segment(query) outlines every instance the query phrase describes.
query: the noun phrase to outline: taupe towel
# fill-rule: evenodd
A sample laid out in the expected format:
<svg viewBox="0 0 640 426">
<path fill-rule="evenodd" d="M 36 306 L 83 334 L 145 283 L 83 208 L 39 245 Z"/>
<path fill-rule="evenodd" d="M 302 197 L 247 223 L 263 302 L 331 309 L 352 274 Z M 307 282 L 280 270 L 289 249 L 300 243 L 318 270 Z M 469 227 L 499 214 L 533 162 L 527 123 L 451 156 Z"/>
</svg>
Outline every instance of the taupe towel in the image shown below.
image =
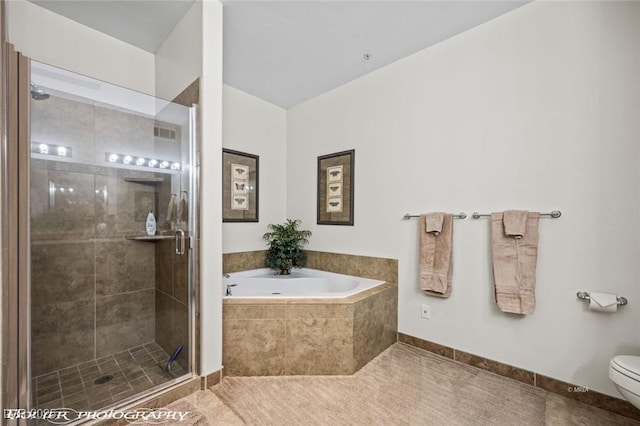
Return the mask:
<svg viewBox="0 0 640 426">
<path fill-rule="evenodd" d="M 434 233 L 437 237 L 442 230 L 444 219 L 444 213 L 428 213 L 425 220 L 426 226 L 426 233 Z"/>
<path fill-rule="evenodd" d="M 419 276 L 420 288 L 426 293 L 430 295 L 447 298 L 451 293 L 451 283 L 453 263 L 452 260 L 452 228 L 453 216 L 450 214 L 442 214 L 443 218 L 441 230 L 437 236 L 434 232 L 427 232 L 427 219 L 428 215 L 421 215 L 419 220 L 420 224 L 419 237 L 420 243 Z"/>
<path fill-rule="evenodd" d="M 495 298 L 500 311 L 521 314 L 533 314 L 535 307 L 535 299 L 536 269 L 538 242 L 538 231 L 539 213 L 529 212 L 527 216 L 526 229 L 523 237 L 519 239 L 506 235 L 503 219 L 503 213 L 492 213 L 492 236 L 493 268 L 495 288 Z"/>
<path fill-rule="evenodd" d="M 517 239 L 522 238 L 526 232 L 528 213 L 527 211 L 517 210 L 508 210 L 503 213 L 503 221 L 505 234 L 508 236 L 511 236 Z"/>
</svg>

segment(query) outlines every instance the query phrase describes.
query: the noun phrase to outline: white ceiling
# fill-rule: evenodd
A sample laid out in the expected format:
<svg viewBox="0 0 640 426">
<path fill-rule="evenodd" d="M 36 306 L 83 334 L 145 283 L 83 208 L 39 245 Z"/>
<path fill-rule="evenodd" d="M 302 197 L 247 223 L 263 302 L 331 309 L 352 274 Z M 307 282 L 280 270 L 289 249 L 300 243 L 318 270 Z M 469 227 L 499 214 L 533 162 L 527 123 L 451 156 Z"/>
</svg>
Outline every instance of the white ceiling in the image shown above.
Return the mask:
<svg viewBox="0 0 640 426">
<path fill-rule="evenodd" d="M 224 0 L 224 83 L 285 108 L 289 108 L 379 68 L 506 13 L 528 2 L 530 0 L 420 1 L 260 1 Z M 34 3 L 81 23 L 153 53 L 156 51 L 191 5 L 194 0 L 29 0 Z M 368 61 L 363 58 L 366 52 L 372 56 Z"/>
<path fill-rule="evenodd" d="M 80 23 L 154 54 L 176 25 L 193 4 L 194 0 L 27 0 L 33 3 Z"/>
<path fill-rule="evenodd" d="M 282 107 L 288 108 L 346 83 L 367 73 L 414 53 L 512 10 L 526 3 L 522 1 L 298 1 L 281 2 L 275 1 L 239 1 L 225 0 L 224 5 L 224 77 L 225 83 Z M 372 55 L 368 61 L 362 57 L 367 52 Z"/>
</svg>

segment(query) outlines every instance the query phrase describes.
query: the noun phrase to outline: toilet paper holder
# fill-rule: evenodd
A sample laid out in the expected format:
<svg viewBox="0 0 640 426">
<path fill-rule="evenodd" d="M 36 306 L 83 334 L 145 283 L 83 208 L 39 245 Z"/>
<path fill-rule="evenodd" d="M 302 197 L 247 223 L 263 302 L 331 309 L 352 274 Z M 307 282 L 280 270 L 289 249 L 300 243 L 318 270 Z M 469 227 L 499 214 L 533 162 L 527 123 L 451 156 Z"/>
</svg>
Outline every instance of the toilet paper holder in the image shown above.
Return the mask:
<svg viewBox="0 0 640 426">
<path fill-rule="evenodd" d="M 591 300 L 590 296 L 588 292 L 580 291 L 581 292 L 577 292 L 577 298 L 583 300 L 589 301 Z M 617 297 L 617 305 L 622 306 L 626 305 L 628 304 L 628 300 L 624 297 L 620 296 L 621 297 Z"/>
</svg>

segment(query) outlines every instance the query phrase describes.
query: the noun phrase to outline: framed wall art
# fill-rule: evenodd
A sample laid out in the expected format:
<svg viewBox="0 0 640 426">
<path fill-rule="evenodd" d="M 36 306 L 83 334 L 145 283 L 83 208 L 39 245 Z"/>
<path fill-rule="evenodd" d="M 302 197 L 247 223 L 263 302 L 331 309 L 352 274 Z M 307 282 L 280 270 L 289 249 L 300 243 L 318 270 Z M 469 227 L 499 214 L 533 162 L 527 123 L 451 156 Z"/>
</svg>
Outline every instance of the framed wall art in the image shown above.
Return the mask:
<svg viewBox="0 0 640 426">
<path fill-rule="evenodd" d="M 227 149 L 223 149 L 223 153 L 222 157 L 223 161 L 222 169 L 223 177 L 222 181 L 223 189 L 223 222 L 259 222 L 259 185 L 259 156 Z"/>
<path fill-rule="evenodd" d="M 355 149 L 318 157 L 317 202 L 317 223 L 325 225 L 354 225 L 354 167 Z"/>
</svg>

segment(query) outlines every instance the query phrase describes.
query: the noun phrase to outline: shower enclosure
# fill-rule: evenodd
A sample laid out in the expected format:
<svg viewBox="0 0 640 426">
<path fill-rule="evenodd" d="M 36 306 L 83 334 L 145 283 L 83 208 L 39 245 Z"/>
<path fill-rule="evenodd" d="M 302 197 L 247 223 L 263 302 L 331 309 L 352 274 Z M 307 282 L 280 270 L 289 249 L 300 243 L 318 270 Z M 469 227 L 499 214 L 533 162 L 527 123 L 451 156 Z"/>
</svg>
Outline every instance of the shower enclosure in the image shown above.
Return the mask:
<svg viewBox="0 0 640 426">
<path fill-rule="evenodd" d="M 31 247 L 30 336 L 31 405 L 35 408 L 70 408 L 76 410 L 96 410 L 136 398 L 150 390 L 171 385 L 192 376 L 193 342 L 192 276 L 194 272 L 194 250 L 191 245 L 196 227 L 196 199 L 194 109 L 162 100 L 43 64 L 31 61 L 30 243 Z M 146 235 L 145 222 L 151 210 L 158 225 L 155 235 Z"/>
</svg>

